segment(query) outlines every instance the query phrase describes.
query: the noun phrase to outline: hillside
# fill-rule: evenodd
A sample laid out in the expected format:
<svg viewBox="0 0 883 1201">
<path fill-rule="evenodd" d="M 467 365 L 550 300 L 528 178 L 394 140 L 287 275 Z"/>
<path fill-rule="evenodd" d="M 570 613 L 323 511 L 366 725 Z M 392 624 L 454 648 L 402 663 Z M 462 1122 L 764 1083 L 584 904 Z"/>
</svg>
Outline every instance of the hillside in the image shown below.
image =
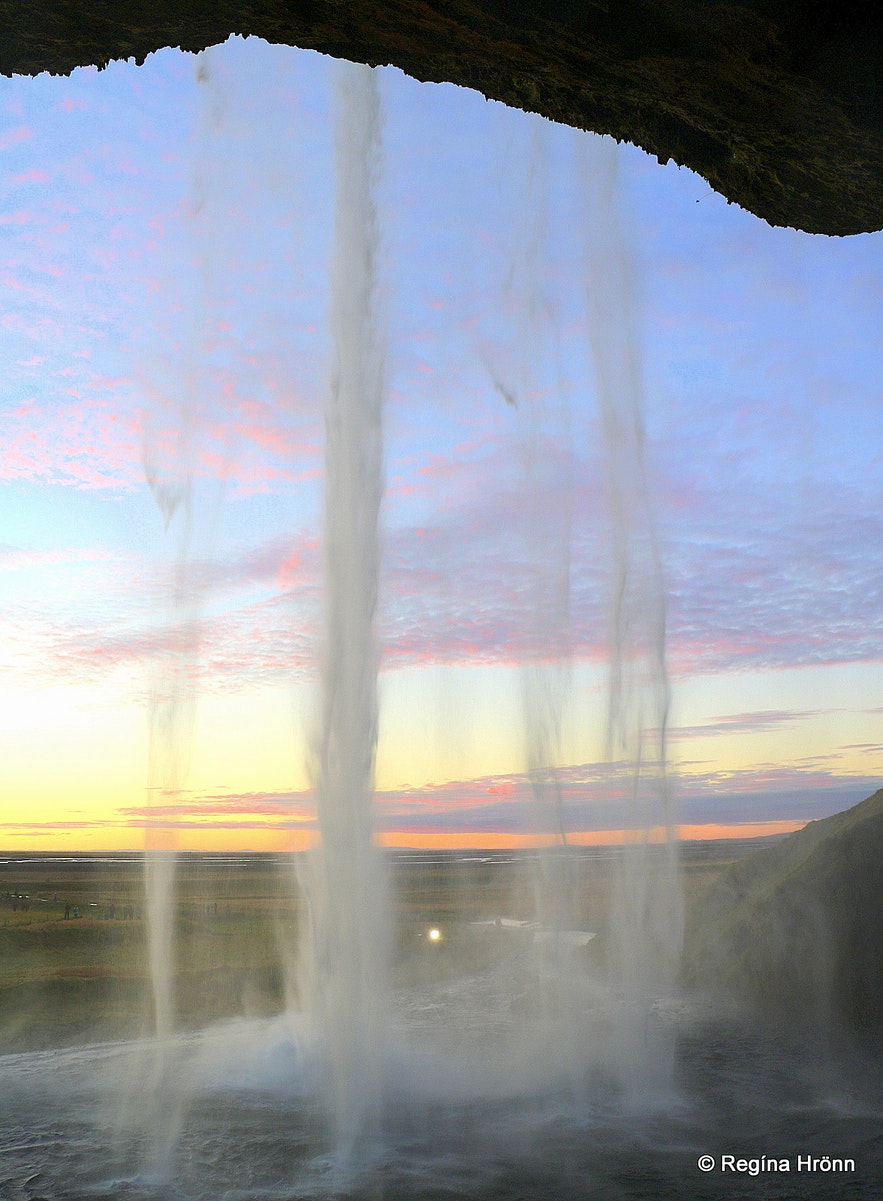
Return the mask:
<svg viewBox="0 0 883 1201">
<path fill-rule="evenodd" d="M 714 881 L 687 918 L 683 972 L 688 985 L 732 997 L 767 1011 L 786 1015 L 794 1024 L 824 1029 L 874 1030 L 883 1026 L 883 961 L 880 944 L 883 933 L 883 891 L 880 872 L 883 859 L 883 788 L 849 810 L 811 824 L 787 838 L 737 862 Z"/>
</svg>

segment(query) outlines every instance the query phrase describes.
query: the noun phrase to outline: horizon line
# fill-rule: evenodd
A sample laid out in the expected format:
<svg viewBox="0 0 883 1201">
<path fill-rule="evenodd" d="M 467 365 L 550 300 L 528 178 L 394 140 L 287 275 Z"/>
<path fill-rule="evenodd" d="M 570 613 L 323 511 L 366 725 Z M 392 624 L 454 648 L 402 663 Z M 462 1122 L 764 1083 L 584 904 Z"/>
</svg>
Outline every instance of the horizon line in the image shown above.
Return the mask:
<svg viewBox="0 0 883 1201">
<path fill-rule="evenodd" d="M 676 837 L 669 839 L 663 829 L 628 832 L 618 830 L 573 832 L 564 843 L 539 838 L 534 834 L 501 834 L 495 833 L 460 835 L 449 833 L 382 833 L 373 842 L 380 850 L 481 852 L 598 847 L 618 848 L 643 843 L 659 846 L 667 842 L 680 843 L 724 842 L 786 836 L 804 828 L 810 819 L 714 824 L 679 825 Z M 180 855 L 257 855 L 302 854 L 316 848 L 305 839 L 297 846 L 289 839 L 280 839 L 276 846 L 236 846 L 208 845 L 156 848 L 110 845 L 82 848 L 37 846 L 31 839 L 26 847 L 6 847 L 0 850 L 0 858 L 28 855 L 92 857 L 114 854 L 136 857 L 159 852 Z"/>
</svg>

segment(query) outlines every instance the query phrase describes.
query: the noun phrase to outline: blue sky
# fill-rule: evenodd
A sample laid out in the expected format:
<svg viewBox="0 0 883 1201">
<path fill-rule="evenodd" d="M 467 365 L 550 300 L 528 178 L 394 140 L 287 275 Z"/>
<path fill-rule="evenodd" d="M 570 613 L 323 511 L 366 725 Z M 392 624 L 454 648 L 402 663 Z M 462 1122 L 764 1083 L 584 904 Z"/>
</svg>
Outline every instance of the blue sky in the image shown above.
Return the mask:
<svg viewBox="0 0 883 1201">
<path fill-rule="evenodd" d="M 304 762 L 312 711 L 320 593 L 322 452 L 334 180 L 330 62 L 314 54 L 237 39 L 198 58 L 171 51 L 62 78 L 0 79 L 0 620 L 3 624 L 0 831 L 9 845 L 139 846 L 145 821 L 148 699 L 163 673 L 189 663 L 196 702 L 185 731 L 187 783 L 165 809 L 186 844 L 268 846 L 309 821 Z M 525 755 L 518 678 L 536 622 L 527 582 L 536 574 L 570 583 L 557 623 L 571 649 L 558 768 L 572 793 L 574 830 L 613 830 L 603 765 L 608 551 L 602 445 L 586 319 L 585 221 L 573 164 L 575 134 L 450 86 L 424 85 L 383 70 L 384 156 L 378 198 L 387 354 L 385 543 L 381 585 L 382 711 L 378 766 L 382 821 L 390 831 L 490 837 L 517 828 Z M 716 196 L 700 178 L 624 145 L 618 152 L 620 218 L 634 269 L 643 374 L 647 467 L 668 590 L 668 657 L 673 683 L 672 760 L 685 824 L 706 829 L 767 821 L 802 822 L 862 799 L 883 770 L 881 669 L 883 505 L 880 320 L 883 278 L 882 235 L 834 239 L 771 228 Z M 169 636 L 171 581 L 184 575 L 198 637 L 184 655 Z M 165 528 L 162 505 L 187 494 Z"/>
</svg>

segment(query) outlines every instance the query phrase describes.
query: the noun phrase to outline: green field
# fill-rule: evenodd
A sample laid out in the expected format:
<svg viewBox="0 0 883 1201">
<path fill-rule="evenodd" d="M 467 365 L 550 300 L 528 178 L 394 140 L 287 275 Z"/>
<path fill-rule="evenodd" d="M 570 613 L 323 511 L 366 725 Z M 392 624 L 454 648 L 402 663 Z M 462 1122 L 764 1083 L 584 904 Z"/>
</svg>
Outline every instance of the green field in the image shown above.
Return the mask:
<svg viewBox="0 0 883 1201">
<path fill-rule="evenodd" d="M 131 1037 L 147 1032 L 152 1022 L 141 856 L 107 856 L 0 856 L 0 1053 Z M 284 1008 L 287 990 L 296 986 L 297 943 L 305 908 L 291 862 L 268 856 L 183 856 L 178 861 L 174 907 L 175 951 L 174 987 L 178 1025 L 191 1027 L 234 1014 L 271 1014 Z M 502 915 L 531 920 L 536 866 L 529 858 L 483 854 L 466 861 L 454 854 L 418 855 L 393 854 L 389 874 L 394 922 L 392 955 L 394 982 L 408 982 L 430 972 L 471 970 L 481 965 L 486 946 L 467 923 Z M 573 906 L 581 928 L 598 932 L 590 952 L 596 959 L 604 955 L 609 916 L 613 860 L 609 855 L 578 858 L 572 868 Z M 684 845 L 684 896 L 690 909 L 722 870 L 756 844 L 726 842 Z M 425 935 L 428 925 L 441 926 L 445 937 L 429 958 Z"/>
</svg>

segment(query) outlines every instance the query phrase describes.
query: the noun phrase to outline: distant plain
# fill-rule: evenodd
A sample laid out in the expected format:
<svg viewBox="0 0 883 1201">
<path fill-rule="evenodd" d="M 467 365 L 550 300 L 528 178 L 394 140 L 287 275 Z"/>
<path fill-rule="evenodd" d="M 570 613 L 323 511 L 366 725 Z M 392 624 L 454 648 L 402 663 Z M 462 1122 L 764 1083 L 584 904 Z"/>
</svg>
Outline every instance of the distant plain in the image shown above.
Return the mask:
<svg viewBox="0 0 883 1201">
<path fill-rule="evenodd" d="M 0 1053 L 139 1037 L 151 1030 L 151 1008 L 142 858 L 138 853 L 97 856 L 19 854 L 0 856 Z M 190 1029 L 239 1014 L 263 1016 L 280 1012 L 286 1004 L 286 965 L 295 962 L 305 911 L 298 875 L 304 861 L 282 855 L 180 855 L 177 870 L 175 913 L 176 962 L 174 980 L 179 1026 Z M 530 921 L 535 863 L 530 853 L 482 852 L 395 852 L 388 854 L 393 923 L 391 946 L 394 985 L 418 977 L 459 972 L 479 966 L 494 940 L 480 924 L 502 916 Z M 580 927 L 597 935 L 585 953 L 602 965 L 607 945 L 615 850 L 580 848 L 571 856 L 573 903 Z M 683 886 L 688 913 L 728 865 L 771 840 L 689 842 L 682 846 Z M 444 935 L 435 946 L 425 936 L 432 925 Z"/>
</svg>

